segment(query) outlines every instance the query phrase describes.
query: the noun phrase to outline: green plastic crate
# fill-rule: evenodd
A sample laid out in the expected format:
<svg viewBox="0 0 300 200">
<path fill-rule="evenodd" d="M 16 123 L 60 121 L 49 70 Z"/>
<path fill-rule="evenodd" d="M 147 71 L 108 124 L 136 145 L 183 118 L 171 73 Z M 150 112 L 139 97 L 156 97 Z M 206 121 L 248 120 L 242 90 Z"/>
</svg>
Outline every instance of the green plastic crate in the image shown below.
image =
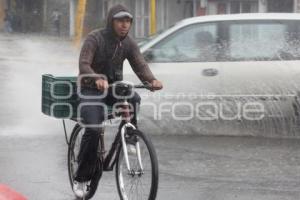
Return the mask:
<svg viewBox="0 0 300 200">
<path fill-rule="evenodd" d="M 76 90 L 77 88 L 76 83 L 77 77 L 73 76 L 74 77 L 56 77 L 50 74 L 42 75 L 42 112 L 47 115 L 52 117 L 59 118 L 68 118 L 77 119 L 77 109 L 79 101 Z"/>
</svg>

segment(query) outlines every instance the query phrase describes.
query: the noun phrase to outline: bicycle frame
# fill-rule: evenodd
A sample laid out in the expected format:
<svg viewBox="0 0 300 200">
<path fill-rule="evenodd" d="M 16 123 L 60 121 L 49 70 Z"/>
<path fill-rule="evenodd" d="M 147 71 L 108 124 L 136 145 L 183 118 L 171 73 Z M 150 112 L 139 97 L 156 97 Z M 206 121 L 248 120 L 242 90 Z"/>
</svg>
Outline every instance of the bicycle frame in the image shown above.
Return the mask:
<svg viewBox="0 0 300 200">
<path fill-rule="evenodd" d="M 121 130 L 122 146 L 125 160 L 128 171 L 131 175 L 132 172 L 130 166 L 129 160 L 128 157 L 128 153 L 126 145 L 125 136 L 125 132 L 126 128 L 131 127 L 135 130 L 136 130 L 135 126 L 128 122 L 124 125 L 123 126 Z M 142 166 L 140 150 L 139 146 L 139 142 L 136 142 L 136 147 L 138 159 L 138 161 L 141 171 L 143 171 L 143 166 Z"/>
<path fill-rule="evenodd" d="M 130 121 L 129 102 L 125 99 L 123 102 L 122 107 L 123 107 L 121 113 L 122 121 L 120 125 L 124 122 L 125 122 L 120 128 L 119 126 L 119 130 L 114 140 L 107 156 L 105 158 L 105 153 L 106 153 L 105 149 L 104 138 L 104 127 L 102 130 L 100 134 L 100 158 L 101 158 L 104 165 L 103 166 L 103 170 L 105 171 L 109 171 L 113 170 L 114 165 L 116 162 L 116 155 L 118 151 L 122 148 L 126 165 L 129 174 L 135 175 L 132 173 L 136 173 L 131 170 L 129 159 L 128 157 L 128 153 L 125 136 L 127 128 L 131 128 L 136 131 L 136 128 Z M 142 173 L 143 172 L 143 168 L 139 142 L 137 141 L 135 145 L 136 151 L 137 151 L 138 161 L 141 172 Z"/>
<path fill-rule="evenodd" d="M 122 148 L 128 173 L 132 175 L 135 175 L 133 171 L 131 170 L 129 161 L 125 135 L 126 135 L 126 129 L 129 128 L 136 130 L 136 128 L 130 121 L 130 106 L 126 98 L 124 98 L 121 105 L 122 109 L 121 114 L 122 121 L 119 127 L 119 130 L 112 144 L 108 154 L 105 156 L 106 153 L 104 139 L 104 133 L 105 127 L 101 128 L 99 143 L 100 143 L 98 151 L 98 155 L 100 159 L 103 164 L 103 171 L 112 171 L 117 159 L 116 157 L 117 153 L 122 149 L 119 148 Z M 141 156 L 140 145 L 138 141 L 135 144 L 136 152 L 138 157 L 138 161 L 140 169 L 139 173 L 143 174 L 143 168 Z M 151 89 L 151 85 L 146 82 L 141 85 L 135 85 L 134 88 L 138 88 Z M 63 119 L 63 124 L 65 135 L 66 142 L 69 147 L 70 143 L 68 138 L 65 123 Z M 70 119 L 76 122 L 78 120 L 74 118 Z M 80 126 L 78 123 L 74 128 L 74 129 Z"/>
</svg>

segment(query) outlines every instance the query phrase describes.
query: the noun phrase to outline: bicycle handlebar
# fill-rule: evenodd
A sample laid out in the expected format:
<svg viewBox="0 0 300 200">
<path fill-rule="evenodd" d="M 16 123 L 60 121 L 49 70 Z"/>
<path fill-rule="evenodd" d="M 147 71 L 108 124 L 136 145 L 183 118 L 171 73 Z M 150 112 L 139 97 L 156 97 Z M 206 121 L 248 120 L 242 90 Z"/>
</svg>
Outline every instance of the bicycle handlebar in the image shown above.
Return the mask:
<svg viewBox="0 0 300 200">
<path fill-rule="evenodd" d="M 144 82 L 144 83 L 132 86 L 135 88 L 140 89 L 145 89 L 152 90 L 152 85 L 150 83 L 146 82 Z"/>
<path fill-rule="evenodd" d="M 145 89 L 152 90 L 152 86 L 149 82 L 145 82 L 140 84 L 133 85 L 128 83 L 120 82 L 122 84 L 130 86 L 133 88 L 140 89 Z M 114 84 L 109 84 L 109 88 L 111 88 L 117 85 L 119 83 L 112 83 Z"/>
</svg>

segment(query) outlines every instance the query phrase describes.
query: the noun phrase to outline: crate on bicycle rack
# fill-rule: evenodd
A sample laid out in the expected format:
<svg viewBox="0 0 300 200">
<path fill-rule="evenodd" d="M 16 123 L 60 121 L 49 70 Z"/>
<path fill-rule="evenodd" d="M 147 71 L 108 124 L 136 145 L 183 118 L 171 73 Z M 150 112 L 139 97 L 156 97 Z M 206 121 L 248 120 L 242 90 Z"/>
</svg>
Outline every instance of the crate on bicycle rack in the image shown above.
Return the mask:
<svg viewBox="0 0 300 200">
<path fill-rule="evenodd" d="M 77 91 L 76 81 L 77 77 L 74 76 L 70 77 L 58 77 L 48 74 L 43 74 L 42 77 L 42 112 L 47 115 L 57 118 L 77 118 L 77 108 L 79 100 L 77 95 Z"/>
</svg>

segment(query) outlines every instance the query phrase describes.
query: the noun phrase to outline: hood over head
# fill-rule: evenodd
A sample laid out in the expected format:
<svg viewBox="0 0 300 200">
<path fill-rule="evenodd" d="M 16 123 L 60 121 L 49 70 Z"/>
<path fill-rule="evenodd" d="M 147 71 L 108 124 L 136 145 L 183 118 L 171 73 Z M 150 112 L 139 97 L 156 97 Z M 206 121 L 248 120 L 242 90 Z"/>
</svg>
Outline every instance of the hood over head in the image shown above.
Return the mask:
<svg viewBox="0 0 300 200">
<path fill-rule="evenodd" d="M 113 23 L 114 15 L 115 15 L 120 12 L 126 12 L 130 13 L 128 9 L 124 6 L 120 4 L 118 4 L 116 5 L 111 8 L 110 9 L 108 13 L 106 25 L 106 29 L 111 32 L 115 34 L 113 28 Z"/>
</svg>

